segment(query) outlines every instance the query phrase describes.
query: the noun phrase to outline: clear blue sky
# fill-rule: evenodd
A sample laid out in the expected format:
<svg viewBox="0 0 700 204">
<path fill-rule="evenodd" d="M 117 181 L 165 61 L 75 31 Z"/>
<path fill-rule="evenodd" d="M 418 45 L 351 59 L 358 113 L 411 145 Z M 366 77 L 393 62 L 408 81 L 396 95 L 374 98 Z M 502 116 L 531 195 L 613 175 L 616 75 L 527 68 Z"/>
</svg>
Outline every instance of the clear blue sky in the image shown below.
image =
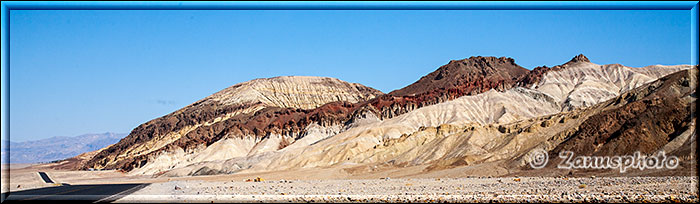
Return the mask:
<svg viewBox="0 0 700 204">
<path fill-rule="evenodd" d="M 169 113 L 229 86 L 256 78 L 290 75 L 326 76 L 363 84 L 386 92 L 406 86 L 451 60 L 477 56 L 505 56 L 514 58 L 518 64 L 529 69 L 543 65 L 551 66 L 562 64 L 581 52 L 598 64 L 620 63 L 629 66 L 691 64 L 690 11 L 468 11 L 231 11 L 170 11 L 166 10 L 116 11 L 105 10 L 97 11 L 14 10 L 10 14 L 10 128 L 11 141 L 23 141 L 58 136 L 73 136 L 86 133 L 111 132 L 128 132 L 140 124 Z"/>
</svg>

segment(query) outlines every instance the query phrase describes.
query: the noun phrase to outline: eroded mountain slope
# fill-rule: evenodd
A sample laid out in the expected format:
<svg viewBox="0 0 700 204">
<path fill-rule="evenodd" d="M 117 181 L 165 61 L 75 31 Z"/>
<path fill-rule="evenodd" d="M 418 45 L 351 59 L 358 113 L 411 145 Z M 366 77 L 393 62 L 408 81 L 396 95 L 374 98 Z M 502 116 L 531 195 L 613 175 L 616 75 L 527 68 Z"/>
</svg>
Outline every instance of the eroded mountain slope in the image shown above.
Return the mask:
<svg viewBox="0 0 700 204">
<path fill-rule="evenodd" d="M 580 125 L 577 131 L 569 136 L 550 152 L 557 153 L 564 151 L 571 151 L 578 155 L 604 156 L 623 155 L 631 155 L 638 151 L 644 154 L 651 154 L 662 150 L 670 154 L 679 154 L 683 156 L 695 156 L 684 151 L 695 145 L 695 111 L 697 95 L 696 91 L 697 83 L 697 68 L 673 74 L 634 90 L 623 94 L 615 99 L 602 104 L 606 108 L 599 108 L 596 115 L 592 116 Z"/>
<path fill-rule="evenodd" d="M 370 99 L 382 93 L 374 89 L 354 83 L 350 83 L 327 77 L 296 77 L 279 77 L 264 79 L 257 79 L 232 86 L 165 116 L 153 120 L 143 124 L 136 128 L 125 138 L 116 144 L 98 153 L 84 165 L 78 167 L 83 169 L 92 168 L 122 169 L 127 170 L 144 165 L 149 157 L 162 151 L 176 149 L 191 149 L 203 144 L 208 145 L 215 142 L 220 138 L 233 135 L 243 138 L 247 135 L 253 135 L 253 141 L 259 141 L 263 131 L 279 131 L 280 127 L 286 124 L 275 124 L 275 118 L 265 117 L 280 112 L 279 117 L 290 117 L 300 119 L 292 122 L 299 123 L 306 123 L 310 121 L 309 117 L 320 117 L 324 115 L 323 109 L 329 112 L 336 111 L 336 107 L 331 105 L 318 110 L 316 115 L 305 113 L 314 112 L 306 110 L 319 107 L 330 102 L 339 102 L 341 108 L 343 103 L 355 103 Z M 229 128 L 227 132 L 221 132 L 223 128 L 236 125 L 236 129 Z M 214 129 L 219 134 L 212 134 Z"/>
<path fill-rule="evenodd" d="M 509 58 L 481 57 L 472 57 L 464 60 L 453 61 L 433 72 L 437 73 L 455 67 L 467 70 L 471 77 L 448 79 L 460 85 L 458 87 L 448 86 L 425 87 L 426 92 L 405 96 L 381 95 L 369 101 L 332 102 L 314 109 L 301 109 L 306 100 L 315 99 L 301 95 L 290 101 L 284 94 L 280 95 L 275 90 L 295 89 L 274 79 L 286 79 L 283 77 L 254 80 L 231 87 L 204 99 L 171 115 L 176 117 L 164 117 L 150 122 L 134 130 L 138 132 L 126 142 L 120 142 L 105 153 L 101 153 L 80 168 L 119 168 L 127 170 L 142 167 L 157 157 L 176 163 L 187 163 L 201 160 L 190 157 L 211 144 L 215 148 L 221 147 L 225 153 L 219 156 L 199 157 L 209 161 L 224 158 L 277 150 L 294 143 L 303 137 L 314 138 L 305 140 L 301 143 L 310 143 L 338 133 L 346 128 L 347 124 L 357 124 L 368 117 L 384 119 L 393 117 L 421 107 L 453 99 L 460 96 L 480 93 L 495 88 L 499 90 L 512 86 L 513 80 L 504 81 L 502 77 L 491 77 L 492 73 L 500 76 L 500 70 L 523 75 L 523 68 L 515 65 L 514 60 Z M 162 157 L 163 152 L 182 152 L 189 157 L 176 159 L 173 155 Z M 240 138 L 244 140 L 232 143 L 222 142 L 216 143 L 223 138 Z M 295 102 L 297 108 L 279 108 L 291 101 Z M 184 113 L 194 120 L 178 121 Z M 136 148 L 126 148 L 132 144 L 137 144 Z M 173 168 L 178 165 L 169 164 L 167 168 Z M 199 126 L 196 121 L 206 121 Z M 330 82 L 316 83 L 322 85 Z M 356 88 L 361 91 L 368 89 Z M 420 80 L 415 84 L 421 84 Z"/>
<path fill-rule="evenodd" d="M 502 91 L 509 87 L 518 79 L 530 71 L 516 64 L 514 59 L 503 57 L 498 58 L 494 57 L 480 57 L 472 57 L 461 60 L 452 60 L 447 64 L 442 66 L 435 71 L 421 78 L 414 83 L 401 89 L 393 91 L 389 94 L 396 96 L 403 96 L 420 94 L 424 92 L 436 89 L 444 89 L 457 88 L 466 84 L 465 82 L 479 82 L 483 84 L 497 84 L 493 87 Z"/>
<path fill-rule="evenodd" d="M 493 161 L 516 157 L 522 148 L 542 145 L 538 141 L 559 137 L 566 132 L 576 128 L 579 124 L 575 123 L 558 122 L 563 116 L 541 118 L 547 115 L 558 114 L 562 111 L 572 114 L 579 112 L 584 108 L 615 97 L 621 93 L 650 82 L 664 75 L 690 68 L 690 66 L 653 66 L 642 68 L 631 68 L 618 65 L 596 65 L 578 56 L 564 65 L 541 71 L 542 75 L 537 83 L 533 83 L 528 87 L 514 87 L 503 92 L 491 91 L 481 94 L 461 97 L 451 101 L 424 107 L 390 119 L 381 120 L 379 116 L 370 113 L 364 116 L 362 122 L 352 121 L 344 127 L 334 127 L 346 130 L 336 134 L 326 135 L 322 141 L 302 142 L 303 138 L 290 146 L 280 150 L 230 159 L 225 162 L 202 162 L 176 168 L 166 173 L 168 175 L 184 175 L 218 173 L 230 173 L 243 170 L 250 171 L 279 170 L 293 168 L 316 167 L 349 164 L 361 164 L 379 162 L 391 162 L 397 164 L 417 164 L 434 162 L 438 160 L 468 164 L 478 161 Z M 436 127 L 435 132 L 443 132 L 443 135 L 425 134 L 429 138 L 417 139 L 406 139 L 409 135 L 432 130 L 423 127 Z M 388 141 L 409 141 L 400 148 L 391 150 L 381 148 Z M 166 168 L 146 165 L 147 171 L 136 171 L 143 173 L 152 173 Z M 465 132 L 462 136 L 443 138 L 454 131 Z M 571 116 L 570 121 L 582 121 L 579 116 Z M 175 158 L 188 154 L 170 154 Z M 154 159 L 153 164 L 161 163 L 159 159 Z M 504 125 L 521 121 L 513 126 Z M 379 155 L 378 150 L 387 150 Z M 453 155 L 444 159 L 445 154 Z M 467 131 L 461 128 L 468 125 Z M 541 127 L 548 130 L 537 130 Z"/>
</svg>

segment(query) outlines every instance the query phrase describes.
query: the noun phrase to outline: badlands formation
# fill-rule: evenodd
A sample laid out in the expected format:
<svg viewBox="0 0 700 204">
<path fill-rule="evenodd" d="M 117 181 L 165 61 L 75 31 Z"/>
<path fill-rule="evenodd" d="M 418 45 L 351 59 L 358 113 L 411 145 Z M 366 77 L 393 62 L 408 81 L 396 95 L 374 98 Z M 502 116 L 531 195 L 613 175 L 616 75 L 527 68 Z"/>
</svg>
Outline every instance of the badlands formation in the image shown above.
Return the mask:
<svg viewBox="0 0 700 204">
<path fill-rule="evenodd" d="M 330 78 L 316 77 L 280 77 L 253 80 L 232 86 L 170 114 L 141 125 L 119 142 L 92 154 L 63 164 L 63 168 L 82 169 L 122 169 L 133 175 L 174 176 L 227 174 L 337 167 L 352 175 L 372 172 L 384 168 L 414 168 L 417 173 L 464 167 L 464 176 L 475 175 L 496 176 L 537 172 L 529 167 L 530 155 L 535 150 L 545 150 L 554 161 L 538 172 L 555 172 L 559 152 L 569 150 L 581 155 L 603 155 L 630 154 L 636 151 L 648 154 L 663 150 L 682 159 L 679 171 L 695 164 L 695 119 L 693 115 L 696 97 L 697 67 L 689 65 L 667 66 L 658 65 L 636 68 L 615 64 L 597 65 L 580 54 L 567 63 L 553 67 L 539 67 L 528 70 L 516 64 L 512 58 L 476 57 L 452 61 L 404 88 L 385 94 L 371 88 Z"/>
<path fill-rule="evenodd" d="M 189 158 L 189 162 L 215 160 L 224 157 L 240 157 L 251 153 L 268 151 L 277 147 L 266 145 L 261 140 L 262 133 L 277 134 L 293 134 L 302 132 L 297 126 L 309 124 L 311 120 L 321 117 L 329 111 L 322 111 L 314 115 L 308 111 L 330 102 L 343 101 L 350 103 L 368 100 L 383 93 L 374 89 L 355 83 L 349 83 L 332 78 L 295 76 L 291 77 L 284 76 L 266 79 L 258 79 L 234 85 L 172 113 L 141 125 L 133 130 L 127 137 L 99 152 L 82 167 L 107 168 L 122 168 L 127 170 L 145 165 L 148 158 L 161 153 L 210 146 L 223 138 L 236 137 L 236 143 L 224 143 L 228 148 L 214 153 L 218 155 L 203 155 L 197 158 Z M 280 123 L 286 117 L 298 120 L 289 120 L 293 123 Z M 174 163 L 185 158 L 174 158 Z M 218 142 L 214 147 L 222 145 Z"/>
</svg>

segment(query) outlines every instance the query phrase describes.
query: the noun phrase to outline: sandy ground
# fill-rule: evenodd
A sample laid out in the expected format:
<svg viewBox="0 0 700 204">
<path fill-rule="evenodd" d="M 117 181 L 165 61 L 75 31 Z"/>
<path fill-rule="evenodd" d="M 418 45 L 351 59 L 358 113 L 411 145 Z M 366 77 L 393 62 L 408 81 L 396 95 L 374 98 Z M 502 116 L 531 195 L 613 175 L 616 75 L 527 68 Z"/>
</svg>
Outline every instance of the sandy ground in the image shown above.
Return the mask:
<svg viewBox="0 0 700 204">
<path fill-rule="evenodd" d="M 31 166 L 27 165 L 18 165 L 12 164 L 12 166 L 8 168 L 4 164 L 2 171 L 3 177 L 1 189 L 3 193 L 10 191 L 26 190 L 45 187 L 49 187 L 59 185 L 62 183 L 73 184 L 100 184 L 115 183 L 113 184 L 124 183 L 156 182 L 159 180 L 144 176 L 129 176 L 121 172 L 115 171 L 76 171 L 56 170 L 44 167 L 41 165 L 35 165 Z M 56 183 L 54 184 L 49 184 L 44 182 L 38 174 L 39 171 L 46 172 L 49 177 Z"/>
<path fill-rule="evenodd" d="M 420 179 L 390 179 L 340 180 L 270 180 L 259 182 L 231 181 L 203 181 L 199 180 L 179 181 L 152 184 L 121 199 L 116 202 L 280 202 L 448 202 L 646 202 L 698 202 L 697 177 L 613 177 L 599 178 L 507 177 L 497 178 Z"/>
<path fill-rule="evenodd" d="M 33 164 L 2 164 L 2 181 L 0 189 L 2 193 L 19 190 L 38 188 L 45 187 L 53 186 L 53 185 L 44 183 L 40 177 L 37 170 L 30 167 Z"/>
<path fill-rule="evenodd" d="M 492 171 L 507 171 L 494 165 L 481 164 L 434 171 L 426 173 L 420 173 L 424 166 L 401 168 L 381 167 L 363 167 L 341 166 L 329 168 L 312 168 L 289 171 L 257 172 L 242 172 L 230 175 L 193 176 L 185 177 L 158 177 L 131 175 L 116 171 L 76 171 L 54 170 L 41 165 L 30 166 L 24 165 L 3 166 L 2 192 L 22 190 L 53 186 L 42 181 L 37 172 L 44 171 L 57 183 L 86 184 L 149 183 L 151 184 L 117 201 L 122 202 L 293 202 L 427 202 L 435 201 L 460 202 L 534 202 L 543 201 L 566 202 L 588 201 L 631 202 L 654 201 L 660 202 L 671 201 L 698 201 L 698 176 L 634 177 L 598 177 L 582 176 L 562 177 L 558 176 L 536 177 L 515 177 L 491 177 L 479 174 L 485 169 Z M 262 182 L 245 182 L 256 177 L 266 179 Z M 4 178 L 9 169 L 9 182 Z"/>
</svg>

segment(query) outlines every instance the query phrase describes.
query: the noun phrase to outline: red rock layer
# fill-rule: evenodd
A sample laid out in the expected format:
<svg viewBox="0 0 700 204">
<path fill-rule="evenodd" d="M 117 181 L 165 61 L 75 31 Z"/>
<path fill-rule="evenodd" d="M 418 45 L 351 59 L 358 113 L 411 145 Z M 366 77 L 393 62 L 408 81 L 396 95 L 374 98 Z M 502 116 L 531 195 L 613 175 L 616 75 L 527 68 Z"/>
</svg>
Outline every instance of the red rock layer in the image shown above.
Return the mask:
<svg viewBox="0 0 700 204">
<path fill-rule="evenodd" d="M 153 135 L 163 135 L 190 125 L 194 125 L 245 107 L 241 106 L 223 106 L 211 104 L 193 109 L 186 108 L 141 125 L 133 130 L 129 135 L 118 143 L 96 155 L 82 165 L 78 165 L 80 169 L 97 168 L 131 170 L 147 164 L 147 158 L 164 150 L 172 150 L 177 148 L 190 149 L 202 144 L 209 145 L 228 135 L 254 135 L 263 139 L 273 134 L 285 135 L 298 138 L 304 134 L 304 129 L 313 122 L 325 126 L 350 123 L 357 117 L 370 112 L 382 119 L 392 118 L 418 108 L 443 102 L 467 95 L 474 95 L 493 89 L 502 91 L 517 85 L 523 86 L 537 83 L 546 72 L 553 68 L 539 67 L 531 71 L 517 65 L 512 58 L 481 57 L 479 56 L 450 62 L 405 88 L 360 103 L 333 102 L 311 110 L 272 107 L 266 108 L 253 114 L 241 114 L 210 126 L 200 126 L 174 142 L 156 151 L 135 157 L 130 157 L 114 161 L 115 156 L 126 151 L 132 146 L 152 139 Z M 586 56 L 579 55 L 572 60 L 583 60 Z"/>
</svg>

